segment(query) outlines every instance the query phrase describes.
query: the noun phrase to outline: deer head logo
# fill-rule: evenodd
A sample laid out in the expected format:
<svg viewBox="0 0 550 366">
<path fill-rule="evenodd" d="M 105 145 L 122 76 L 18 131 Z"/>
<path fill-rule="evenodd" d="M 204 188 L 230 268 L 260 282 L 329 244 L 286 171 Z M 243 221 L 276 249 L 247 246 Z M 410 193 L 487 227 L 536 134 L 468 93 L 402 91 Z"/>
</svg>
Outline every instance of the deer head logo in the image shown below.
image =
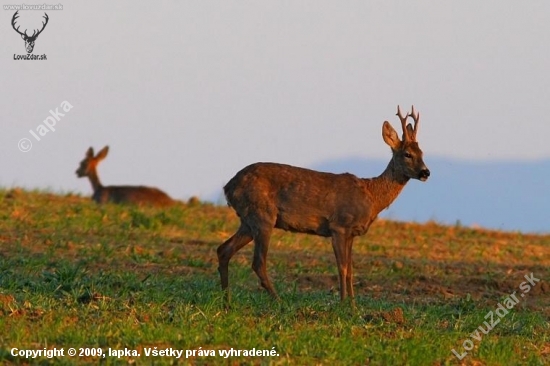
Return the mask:
<svg viewBox="0 0 550 366">
<path fill-rule="evenodd" d="M 20 34 L 22 38 L 25 42 L 25 46 L 27 53 L 32 53 L 34 48 L 35 42 L 40 33 L 43 31 L 47 24 L 49 19 L 48 14 L 47 16 L 46 12 L 43 18 L 45 18 L 45 22 L 41 22 L 43 23 L 42 29 L 38 30 L 34 30 L 31 36 L 27 35 L 27 29 L 23 32 L 18 31 L 20 26 L 16 27 L 15 23 L 19 16 L 18 11 L 16 11 L 12 18 L 12 26 L 15 31 Z"/>
</svg>

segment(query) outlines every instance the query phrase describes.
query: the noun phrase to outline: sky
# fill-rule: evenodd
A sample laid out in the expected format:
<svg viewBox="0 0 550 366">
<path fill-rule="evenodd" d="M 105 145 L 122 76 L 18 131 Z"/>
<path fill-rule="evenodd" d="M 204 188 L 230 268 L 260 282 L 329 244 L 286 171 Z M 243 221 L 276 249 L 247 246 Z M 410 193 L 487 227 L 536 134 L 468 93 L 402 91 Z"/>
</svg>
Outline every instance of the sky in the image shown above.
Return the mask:
<svg viewBox="0 0 550 366">
<path fill-rule="evenodd" d="M 381 138 L 381 124 L 387 119 L 398 129 L 397 104 L 407 111 L 413 103 L 421 116 L 418 139 L 428 166 L 431 158 L 476 162 L 528 162 L 550 159 L 549 124 L 550 56 L 550 2 L 484 1 L 437 2 L 431 1 L 161 1 L 157 2 L 107 1 L 61 3 L 63 10 L 46 10 L 50 21 L 35 42 L 34 55 L 46 55 L 47 60 L 14 60 L 26 54 L 24 42 L 11 26 L 14 2 L 3 1 L 0 13 L 0 106 L 2 112 L 0 140 L 0 186 L 34 188 L 91 195 L 91 185 L 74 174 L 88 147 L 110 146 L 109 156 L 98 167 L 103 185 L 129 184 L 157 186 L 179 200 L 195 196 L 215 200 L 223 185 L 241 168 L 256 161 L 272 161 L 307 167 L 321 166 L 324 161 L 351 158 L 390 159 L 390 151 Z M 30 30 L 42 26 L 44 10 L 21 10 L 16 23 Z M 35 133 L 56 110 L 63 114 L 39 141 L 28 131 Z M 26 138 L 33 144 L 29 151 L 20 151 L 20 140 Z"/>
</svg>

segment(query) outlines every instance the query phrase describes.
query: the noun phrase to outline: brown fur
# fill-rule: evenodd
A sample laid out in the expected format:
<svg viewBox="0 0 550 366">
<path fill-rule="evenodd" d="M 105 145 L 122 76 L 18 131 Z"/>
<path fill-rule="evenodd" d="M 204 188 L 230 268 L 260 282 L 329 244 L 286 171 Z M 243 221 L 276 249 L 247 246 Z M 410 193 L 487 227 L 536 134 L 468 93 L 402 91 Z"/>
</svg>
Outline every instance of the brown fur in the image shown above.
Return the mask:
<svg viewBox="0 0 550 366">
<path fill-rule="evenodd" d="M 100 181 L 97 174 L 97 164 L 106 157 L 108 152 L 108 145 L 95 155 L 92 147 L 90 147 L 76 172 L 78 177 L 88 177 L 91 183 L 94 192 L 92 198 L 96 203 L 104 203 L 131 204 L 157 206 L 168 206 L 174 204 L 174 201 L 165 193 L 157 188 L 142 186 L 103 186 Z"/>
<path fill-rule="evenodd" d="M 229 300 L 228 281 L 228 265 L 232 255 L 254 239 L 253 269 L 259 277 L 261 285 L 276 299 L 277 295 L 267 275 L 266 260 L 270 237 L 274 227 L 293 232 L 307 233 L 331 238 L 338 268 L 340 287 L 340 296 L 343 301 L 348 296 L 353 299 L 351 251 L 354 237 L 365 234 L 379 213 L 393 202 L 410 178 L 426 180 L 430 173 L 424 163 L 416 138 L 419 116 L 413 112 L 403 118 L 398 106 L 398 112 L 403 128 L 403 140 L 399 139 L 396 132 L 386 120 L 383 125 L 383 139 L 392 149 L 393 156 L 384 172 L 378 178 L 362 179 L 350 174 L 332 174 L 276 163 L 255 163 L 239 171 L 223 188 L 229 205 L 234 208 L 241 221 L 238 231 L 217 249 L 222 289 L 226 290 L 226 299 Z M 415 121 L 415 126 L 405 124 L 410 115 Z"/>
</svg>

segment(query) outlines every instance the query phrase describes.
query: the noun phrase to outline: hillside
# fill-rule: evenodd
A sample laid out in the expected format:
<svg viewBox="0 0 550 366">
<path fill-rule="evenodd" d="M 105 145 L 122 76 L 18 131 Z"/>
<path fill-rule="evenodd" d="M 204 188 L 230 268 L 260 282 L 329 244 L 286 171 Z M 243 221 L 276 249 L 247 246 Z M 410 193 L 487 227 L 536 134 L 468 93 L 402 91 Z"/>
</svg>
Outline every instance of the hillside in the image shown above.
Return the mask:
<svg viewBox="0 0 550 366">
<path fill-rule="evenodd" d="M 250 269 L 253 245 L 248 245 L 235 256 L 230 265 L 230 286 L 233 292 L 232 309 L 224 310 L 217 269 L 216 248 L 237 229 L 238 220 L 230 208 L 198 203 L 191 205 L 182 204 L 166 210 L 108 205 L 98 206 L 85 197 L 16 190 L 0 191 L 0 362 L 24 362 L 10 353 L 12 348 L 27 349 L 86 347 L 136 350 L 141 356 L 106 357 L 110 363 L 169 364 L 172 358 L 145 357 L 146 348 L 190 350 L 275 349 L 279 356 L 253 357 L 190 356 L 185 362 L 197 364 L 331 364 L 336 360 L 344 364 L 458 364 L 452 349 L 462 354 L 464 341 L 470 339 L 475 347 L 463 357 L 462 364 L 542 364 L 550 362 L 550 236 L 446 226 L 431 222 L 424 224 L 378 220 L 365 237 L 357 238 L 353 249 L 357 309 L 353 312 L 347 304 L 339 304 L 336 266 L 329 240 L 277 231 L 272 238 L 267 269 L 282 299 L 275 303 L 260 289 L 254 272 Z M 513 293 L 525 295 L 491 332 L 477 340 L 470 336 L 484 321 L 486 315 Z M 62 358 L 65 363 L 96 363 L 98 357 Z M 538 279 L 525 294 L 519 287 L 530 274 Z"/>
</svg>

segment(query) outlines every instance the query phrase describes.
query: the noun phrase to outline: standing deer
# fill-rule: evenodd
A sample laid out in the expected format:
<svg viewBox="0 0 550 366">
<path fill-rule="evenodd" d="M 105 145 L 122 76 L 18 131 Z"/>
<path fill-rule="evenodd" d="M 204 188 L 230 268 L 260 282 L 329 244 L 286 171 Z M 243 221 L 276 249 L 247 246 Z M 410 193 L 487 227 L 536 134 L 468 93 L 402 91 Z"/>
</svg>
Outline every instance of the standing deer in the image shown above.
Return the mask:
<svg viewBox="0 0 550 366">
<path fill-rule="evenodd" d="M 138 186 L 103 186 L 98 177 L 96 169 L 99 162 L 107 156 L 109 148 L 110 147 L 106 146 L 94 156 L 94 151 L 92 147 L 87 150 L 85 158 L 81 162 L 79 167 L 76 171 L 78 178 L 88 177 L 92 185 L 93 193 L 92 199 L 98 203 L 125 203 L 142 205 L 163 206 L 168 206 L 173 204 L 174 202 L 166 193 L 154 187 Z"/>
<path fill-rule="evenodd" d="M 25 46 L 27 53 L 32 53 L 34 48 L 35 42 L 37 38 L 45 28 L 48 23 L 49 18 L 46 12 L 43 17 L 45 20 L 45 22 L 42 22 L 42 29 L 38 30 L 34 30 L 32 35 L 30 37 L 27 33 L 27 29 L 23 32 L 19 31 L 20 26 L 16 26 L 16 21 L 19 17 L 18 10 L 13 15 L 11 24 L 14 30 L 21 35 L 22 38 L 25 42 Z"/>
<path fill-rule="evenodd" d="M 403 116 L 398 105 L 397 113 L 403 130 L 402 140 L 388 121 L 383 122 L 382 138 L 392 151 L 392 158 L 383 173 L 379 177 L 362 179 L 348 173 L 342 174 L 325 173 L 277 163 L 255 163 L 239 171 L 223 188 L 229 206 L 233 207 L 240 219 L 240 226 L 235 234 L 217 248 L 221 286 L 225 293 L 225 300 L 229 303 L 228 264 L 233 255 L 254 239 L 254 252 L 252 268 L 259 278 L 261 285 L 273 298 L 279 299 L 267 274 L 266 261 L 270 238 L 274 228 L 295 232 L 312 234 L 331 238 L 338 269 L 340 296 L 342 302 L 348 295 L 353 303 L 354 292 L 353 288 L 352 247 L 354 237 L 365 234 L 379 213 L 393 202 L 410 179 L 427 180 L 431 173 L 423 161 L 423 154 L 416 139 L 419 122 L 419 113 L 415 113 L 414 105 L 410 114 Z M 414 126 L 406 123 L 408 116 L 414 120 Z"/>
</svg>

